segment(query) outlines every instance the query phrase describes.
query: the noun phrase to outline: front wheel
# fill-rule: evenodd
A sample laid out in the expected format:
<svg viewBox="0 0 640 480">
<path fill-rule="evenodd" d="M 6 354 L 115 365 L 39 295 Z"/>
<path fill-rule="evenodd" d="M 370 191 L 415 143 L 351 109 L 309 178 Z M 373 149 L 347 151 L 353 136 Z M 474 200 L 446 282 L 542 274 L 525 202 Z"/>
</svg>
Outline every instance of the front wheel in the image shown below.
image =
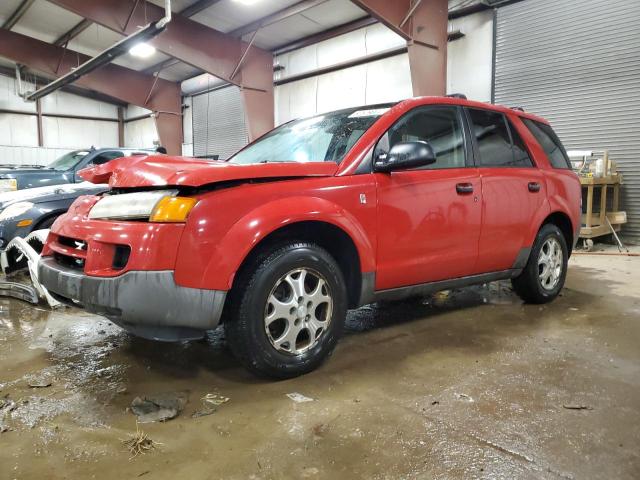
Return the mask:
<svg viewBox="0 0 640 480">
<path fill-rule="evenodd" d="M 346 313 L 346 287 L 340 268 L 328 252 L 315 244 L 303 242 L 291 242 L 259 255 L 240 274 L 231 293 L 229 317 L 225 324 L 227 340 L 235 356 L 250 370 L 260 375 L 278 378 L 289 378 L 307 373 L 318 367 L 333 350 L 342 332 Z"/>
<path fill-rule="evenodd" d="M 568 250 L 565 238 L 559 228 L 552 224 L 546 224 L 539 231 L 532 249 L 527 265 L 519 276 L 512 280 L 512 284 L 516 293 L 526 302 L 538 304 L 550 302 L 557 297 L 563 287 L 566 278 L 568 257 Z"/>
</svg>

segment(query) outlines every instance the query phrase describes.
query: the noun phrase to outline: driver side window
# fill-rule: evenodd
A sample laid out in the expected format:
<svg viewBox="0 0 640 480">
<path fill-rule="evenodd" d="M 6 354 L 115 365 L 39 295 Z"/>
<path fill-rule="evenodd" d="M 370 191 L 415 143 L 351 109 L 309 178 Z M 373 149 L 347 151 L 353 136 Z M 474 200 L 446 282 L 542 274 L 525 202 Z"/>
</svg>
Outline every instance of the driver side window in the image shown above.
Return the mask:
<svg viewBox="0 0 640 480">
<path fill-rule="evenodd" d="M 419 169 L 435 169 L 462 168 L 466 167 L 464 135 L 457 108 L 444 106 L 427 106 L 416 108 L 402 117 L 385 133 L 376 146 L 373 157 L 377 159 L 380 154 L 388 153 L 394 145 L 401 142 L 416 141 L 426 141 L 431 145 L 436 155 L 436 162 Z"/>
</svg>

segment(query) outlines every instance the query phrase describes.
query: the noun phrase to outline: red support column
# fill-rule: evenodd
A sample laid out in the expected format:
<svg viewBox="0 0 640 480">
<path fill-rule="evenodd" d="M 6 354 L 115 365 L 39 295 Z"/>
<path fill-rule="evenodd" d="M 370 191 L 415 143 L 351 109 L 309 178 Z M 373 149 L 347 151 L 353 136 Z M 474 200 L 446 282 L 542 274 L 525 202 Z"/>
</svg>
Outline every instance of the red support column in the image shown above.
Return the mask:
<svg viewBox="0 0 640 480">
<path fill-rule="evenodd" d="M 447 63 L 446 59 L 448 14 L 448 0 L 353 0 L 351 1 L 407 40 L 408 52 L 411 73 L 413 92 L 414 96 L 433 95 L 444 95 L 446 91 L 446 79 Z"/>
<path fill-rule="evenodd" d="M 432 95 L 446 95 L 447 57 L 448 5 L 447 0 L 423 0 L 409 20 L 411 30 L 411 39 L 408 43 L 408 51 L 411 71 L 413 91 L 415 96 Z"/>
<path fill-rule="evenodd" d="M 271 53 L 251 47 L 239 72 L 242 84 L 250 85 L 252 80 L 265 87 L 265 91 L 255 90 L 250 87 L 241 87 L 241 94 L 243 101 L 246 122 L 249 141 L 253 141 L 274 127 L 274 104 L 273 81 L 273 57 Z"/>
<path fill-rule="evenodd" d="M 165 113 L 157 113 L 154 117 L 155 123 L 162 145 L 166 147 L 169 155 L 182 155 L 182 142 L 183 138 L 182 119 L 180 115 Z"/>
</svg>

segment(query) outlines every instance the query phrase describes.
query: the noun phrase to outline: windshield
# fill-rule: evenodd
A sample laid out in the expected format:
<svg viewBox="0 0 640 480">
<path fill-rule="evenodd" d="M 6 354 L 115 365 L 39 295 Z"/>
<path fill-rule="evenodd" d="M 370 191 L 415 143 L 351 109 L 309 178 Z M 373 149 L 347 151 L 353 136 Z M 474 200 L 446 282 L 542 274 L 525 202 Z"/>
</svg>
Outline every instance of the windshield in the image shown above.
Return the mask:
<svg viewBox="0 0 640 480">
<path fill-rule="evenodd" d="M 84 157 L 90 153 L 89 151 L 74 151 L 64 155 L 48 165 L 48 168 L 56 170 L 65 171 L 71 169 L 77 165 Z"/>
<path fill-rule="evenodd" d="M 296 120 L 280 126 L 239 152 L 229 160 L 231 163 L 246 164 L 280 162 L 317 162 L 332 161 L 339 164 L 355 143 L 374 122 L 391 107 L 391 103 L 369 107 L 354 108 L 312 117 L 306 119 Z"/>
</svg>

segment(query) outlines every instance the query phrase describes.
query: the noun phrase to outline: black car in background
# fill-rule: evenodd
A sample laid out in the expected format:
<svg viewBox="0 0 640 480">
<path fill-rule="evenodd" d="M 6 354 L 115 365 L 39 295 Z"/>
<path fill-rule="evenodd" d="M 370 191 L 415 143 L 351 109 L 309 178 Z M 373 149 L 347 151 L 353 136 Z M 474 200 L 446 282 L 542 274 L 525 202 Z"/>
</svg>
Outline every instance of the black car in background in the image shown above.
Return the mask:
<svg viewBox="0 0 640 480">
<path fill-rule="evenodd" d="M 14 237 L 25 237 L 35 230 L 49 228 L 58 216 L 66 212 L 75 199 L 82 195 L 96 195 L 108 190 L 109 186 L 105 184 L 94 184 L 87 182 L 73 184 L 57 185 L 45 187 L 40 187 L 18 191 L 0 193 L 0 249 L 4 249 Z"/>
<path fill-rule="evenodd" d="M 77 175 L 78 171 L 89 166 L 102 164 L 114 159 L 138 154 L 147 155 L 154 152 L 152 150 L 121 148 L 92 148 L 85 150 L 78 150 L 67 153 L 50 164 L 45 166 L 0 165 L 0 192 L 5 192 L 47 186 L 82 182 L 83 180 Z"/>
</svg>

